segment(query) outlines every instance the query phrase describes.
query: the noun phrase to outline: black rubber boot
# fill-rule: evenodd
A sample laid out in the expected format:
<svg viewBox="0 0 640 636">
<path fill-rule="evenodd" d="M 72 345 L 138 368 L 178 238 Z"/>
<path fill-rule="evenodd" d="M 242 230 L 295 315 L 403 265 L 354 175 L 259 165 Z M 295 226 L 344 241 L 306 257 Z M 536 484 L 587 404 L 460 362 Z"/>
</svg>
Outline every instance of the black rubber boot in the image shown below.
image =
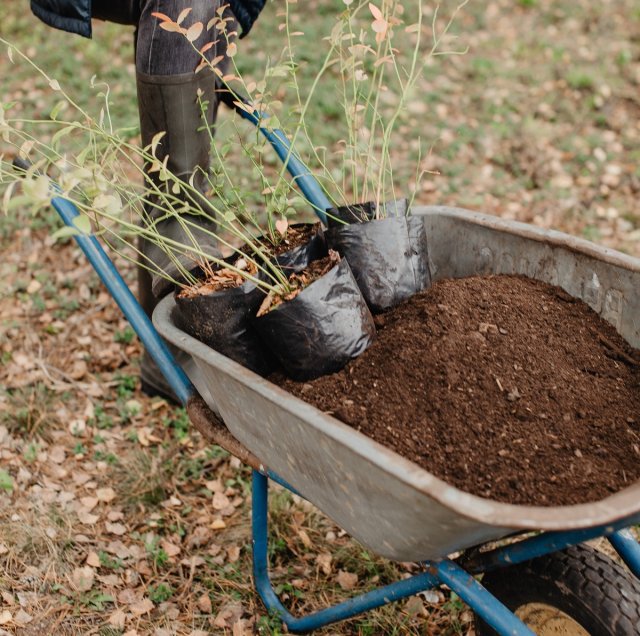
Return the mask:
<svg viewBox="0 0 640 636">
<path fill-rule="evenodd" d="M 216 232 L 215 213 L 209 206 L 206 195 L 210 158 L 210 134 L 204 126 L 213 126 L 218 106 L 213 72 L 153 76 L 137 73 L 137 83 L 142 142 L 143 147 L 148 147 L 157 133 L 165 132 L 158 145 L 154 155 L 162 162 L 168 155 L 167 166 L 169 172 L 195 187 L 197 192 L 183 193 L 193 210 L 188 217 L 197 227 L 190 225 L 188 234 L 176 217 L 157 221 L 155 227 L 161 235 L 187 245 L 194 239 L 201 251 L 213 256 L 218 255 L 215 237 L 210 234 Z M 197 261 L 188 255 L 177 253 L 170 257 L 156 245 L 146 240 L 140 240 L 141 261 L 164 272 L 174 280 L 181 280 L 180 271 L 197 268 Z M 150 317 L 158 301 L 173 289 L 173 284 L 157 274 L 152 275 L 142 265 L 138 267 L 139 297 L 143 309 Z M 159 395 L 177 402 L 164 377 L 149 355 L 145 352 L 141 366 L 142 389 L 148 394 Z M 151 220 L 164 216 L 164 211 L 151 205 L 146 209 Z M 183 369 L 189 360 L 189 356 L 170 347 Z M 157 180 L 157 173 L 147 173 L 149 183 L 161 188 L 166 186 Z M 152 193 L 149 201 L 159 201 Z M 200 101 L 207 101 L 204 109 Z"/>
</svg>

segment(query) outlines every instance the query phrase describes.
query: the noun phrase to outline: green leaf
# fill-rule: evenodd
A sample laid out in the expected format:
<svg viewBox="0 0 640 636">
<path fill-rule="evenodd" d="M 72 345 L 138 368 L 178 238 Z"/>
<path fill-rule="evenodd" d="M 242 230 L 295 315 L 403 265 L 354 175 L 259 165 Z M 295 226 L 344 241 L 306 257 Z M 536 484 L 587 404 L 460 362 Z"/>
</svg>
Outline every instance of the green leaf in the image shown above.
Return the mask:
<svg viewBox="0 0 640 636">
<path fill-rule="evenodd" d="M 7 204 L 6 211 L 10 212 L 15 209 L 24 206 L 26 207 L 30 205 L 32 201 L 31 198 L 26 195 L 17 195 L 11 197 Z"/>
<path fill-rule="evenodd" d="M 54 148 L 62 137 L 68 134 L 73 130 L 75 126 L 70 125 L 59 130 L 52 136 L 51 144 Z M 53 110 L 52 115 L 53 117 Z"/>
<path fill-rule="evenodd" d="M 56 230 L 52 235 L 52 239 L 57 240 L 80 235 L 82 233 L 74 227 L 64 225 L 61 229 Z"/>
<path fill-rule="evenodd" d="M 0 490 L 3 490 L 7 492 L 12 492 L 14 488 L 14 484 L 13 480 L 11 476 L 6 470 L 0 469 Z"/>
<path fill-rule="evenodd" d="M 95 197 L 92 204 L 95 209 L 104 210 L 107 214 L 116 215 L 122 208 L 122 204 L 119 195 L 115 194 L 105 194 L 101 193 Z"/>
<path fill-rule="evenodd" d="M 82 214 L 73 218 L 73 223 L 79 232 L 85 235 L 89 235 L 92 233 L 91 222 L 88 216 Z"/>
<path fill-rule="evenodd" d="M 85 163 L 87 159 L 87 157 L 92 150 L 92 149 L 91 145 L 89 145 L 83 149 L 77 156 L 76 158 L 76 162 L 79 166 L 83 166 Z"/>
<path fill-rule="evenodd" d="M 53 120 L 56 120 L 59 113 L 65 108 L 67 104 L 66 100 L 61 100 L 55 105 L 50 114 L 50 118 Z"/>
</svg>

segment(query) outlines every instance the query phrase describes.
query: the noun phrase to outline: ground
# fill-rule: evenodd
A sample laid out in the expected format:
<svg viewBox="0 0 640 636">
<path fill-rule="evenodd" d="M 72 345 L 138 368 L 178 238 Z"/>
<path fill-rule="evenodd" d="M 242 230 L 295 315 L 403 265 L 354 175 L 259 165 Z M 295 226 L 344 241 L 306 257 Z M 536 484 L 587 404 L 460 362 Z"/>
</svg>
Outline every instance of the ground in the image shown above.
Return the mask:
<svg viewBox="0 0 640 636">
<path fill-rule="evenodd" d="M 184 412 L 140 393 L 137 380 L 140 344 L 76 247 L 50 239 L 57 222 L 49 211 L 35 218 L 19 210 L 0 218 L 0 357 L 0 634 L 219 634 L 280 633 L 279 623 L 267 617 L 251 582 L 249 521 L 250 471 L 190 430 Z M 421 135 L 432 147 L 428 167 L 433 171 L 417 194 L 417 202 L 466 207 L 575 234 L 640 257 L 640 11 L 634 0 L 593 3 L 586 0 L 499 0 L 468 3 L 454 29 L 465 55 L 435 59 L 402 118 L 402 141 L 396 149 L 399 174 L 411 175 L 412 140 Z M 414 566 L 387 562 L 355 543 L 313 507 L 282 491 L 271 501 L 273 579 L 294 612 L 305 612 L 404 576 Z M 110 84 L 114 119 L 137 135 L 130 28 L 97 23 L 93 42 L 48 30 L 29 14 L 26 2 L 4 0 L 0 35 L 23 49 L 80 100 L 88 99 L 90 78 L 94 75 Z M 471 613 L 456 597 L 436 591 L 318 632 L 324 634 L 473 634 Z M 0 101 L 25 100 L 24 111 L 44 117 L 53 106 L 46 88 L 27 68 L 11 65 L 3 51 L 0 60 Z M 255 71 L 277 43 L 275 2 L 241 44 L 239 56 L 248 74 Z M 330 142 L 332 95 L 320 96 L 313 114 L 320 143 Z M 311 41 L 339 2 L 305 2 L 314 19 L 303 25 Z M 124 277 L 133 285 L 134 269 L 122 261 Z M 444 13 L 454 5 L 444 1 Z"/>
</svg>

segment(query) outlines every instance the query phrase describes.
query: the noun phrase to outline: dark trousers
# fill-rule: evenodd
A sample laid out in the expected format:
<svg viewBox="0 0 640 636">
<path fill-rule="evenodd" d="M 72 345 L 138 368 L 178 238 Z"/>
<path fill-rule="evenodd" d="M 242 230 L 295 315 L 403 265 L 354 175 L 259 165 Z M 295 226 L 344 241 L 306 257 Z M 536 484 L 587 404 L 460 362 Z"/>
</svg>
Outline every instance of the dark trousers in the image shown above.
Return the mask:
<svg viewBox="0 0 640 636">
<path fill-rule="evenodd" d="M 212 40 L 214 44 L 205 54 L 209 60 L 225 53 L 227 44 L 226 37 L 213 26 L 209 31 L 206 27 L 209 21 L 217 15 L 217 11 L 224 0 L 93 0 L 92 14 L 94 18 L 136 26 L 135 44 L 136 52 L 136 70 L 146 75 L 177 75 L 193 72 L 201 60 L 193 45 L 199 49 Z M 151 14 L 158 12 L 166 15 L 175 21 L 185 8 L 192 8 L 182 25 L 186 28 L 199 21 L 203 23 L 204 29 L 199 38 L 192 43 L 179 33 L 168 31 L 160 27 L 160 20 Z M 229 32 L 236 30 L 235 21 L 230 21 L 227 28 Z M 227 7 L 224 17 L 231 18 L 231 13 Z"/>
</svg>

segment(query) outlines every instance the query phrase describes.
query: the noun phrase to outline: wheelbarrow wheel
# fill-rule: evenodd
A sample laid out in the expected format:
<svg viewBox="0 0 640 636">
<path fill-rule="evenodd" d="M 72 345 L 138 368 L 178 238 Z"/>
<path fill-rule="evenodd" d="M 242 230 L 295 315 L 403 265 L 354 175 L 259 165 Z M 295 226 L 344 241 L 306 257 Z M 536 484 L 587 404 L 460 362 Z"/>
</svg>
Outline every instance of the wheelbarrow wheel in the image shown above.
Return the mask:
<svg viewBox="0 0 640 636">
<path fill-rule="evenodd" d="M 586 545 L 579 545 L 516 565 L 502 568 L 485 574 L 481 583 L 539 636 L 637 636 L 640 632 L 640 581 L 623 567 L 600 552 Z M 497 633 L 477 616 L 476 629 L 478 636 L 492 636 Z"/>
</svg>

